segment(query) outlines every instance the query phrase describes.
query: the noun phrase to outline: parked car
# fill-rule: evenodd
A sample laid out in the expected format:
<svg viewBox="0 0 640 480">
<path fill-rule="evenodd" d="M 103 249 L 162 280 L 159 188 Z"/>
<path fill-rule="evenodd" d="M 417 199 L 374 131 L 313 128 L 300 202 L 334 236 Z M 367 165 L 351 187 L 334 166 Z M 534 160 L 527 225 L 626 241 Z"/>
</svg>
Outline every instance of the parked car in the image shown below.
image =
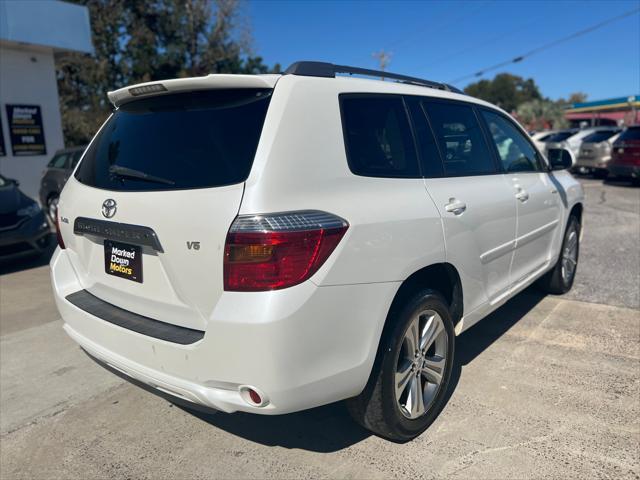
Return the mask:
<svg viewBox="0 0 640 480">
<path fill-rule="evenodd" d="M 558 130 L 543 130 L 541 131 L 535 132 L 531 134 L 531 138 L 533 142 L 540 151 L 545 151 L 545 144 L 551 136 L 558 132 Z"/>
<path fill-rule="evenodd" d="M 0 175 L 0 261 L 12 260 L 19 257 L 42 254 L 49 244 L 50 238 L 50 229 L 43 213 L 37 202 L 26 196 L 19 188 L 18 182 Z"/>
<path fill-rule="evenodd" d="M 566 130 L 558 133 L 549 138 L 545 144 L 546 150 L 553 149 L 565 149 L 570 150 L 575 158 L 578 157 L 581 144 L 586 137 L 594 133 L 603 132 L 614 132 L 620 130 L 614 127 L 592 127 L 579 130 Z"/>
<path fill-rule="evenodd" d="M 619 136 L 620 129 L 615 130 L 608 130 L 596 132 L 585 137 L 580 147 L 579 152 L 574 169 L 584 174 L 593 174 L 598 177 L 606 177 L 608 172 L 607 167 L 611 158 L 612 144 Z"/>
<path fill-rule="evenodd" d="M 611 160 L 608 167 L 609 173 L 618 177 L 629 178 L 635 183 L 640 183 L 640 125 L 629 127 L 623 131 L 613 145 L 612 150 Z"/>
<path fill-rule="evenodd" d="M 386 438 L 404 442 L 421 433 L 435 419 L 444 404 L 453 366 L 456 336 L 537 280 L 544 291 L 560 294 L 571 289 L 578 259 L 583 197 L 582 187 L 565 169 L 571 166 L 571 152 L 550 150 L 548 163 L 516 121 L 501 109 L 443 84 L 394 74 L 316 62 L 298 62 L 281 75 L 213 75 L 147 83 L 108 93 L 116 109 L 94 139 L 60 196 L 58 219 L 60 244 L 51 262 L 53 290 L 68 335 L 99 361 L 175 400 L 228 412 L 240 411 L 271 415 L 298 411 L 348 398 L 349 411 L 360 424 Z M 395 82 L 340 76 L 339 72 L 382 77 Z"/>
<path fill-rule="evenodd" d="M 40 204 L 45 208 L 50 219 L 54 221 L 56 217 L 56 212 L 60 194 L 68 178 L 77 164 L 86 146 L 82 146 L 57 151 L 43 173 L 39 194 Z"/>
</svg>

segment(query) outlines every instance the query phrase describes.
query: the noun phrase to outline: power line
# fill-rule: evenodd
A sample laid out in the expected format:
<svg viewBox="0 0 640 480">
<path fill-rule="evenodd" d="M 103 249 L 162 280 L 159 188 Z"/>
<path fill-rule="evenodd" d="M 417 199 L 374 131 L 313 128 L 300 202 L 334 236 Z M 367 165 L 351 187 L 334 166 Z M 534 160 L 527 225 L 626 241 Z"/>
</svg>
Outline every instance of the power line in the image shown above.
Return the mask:
<svg viewBox="0 0 640 480">
<path fill-rule="evenodd" d="M 604 26 L 640 12 L 640 8 L 638 8 L 608 19 L 564 37 L 535 48 L 523 54 L 491 66 L 483 68 L 475 73 L 469 74 L 450 81 L 448 83 L 456 84 L 463 80 L 474 77 L 479 77 L 486 73 L 510 64 L 522 62 L 524 59 L 565 42 L 586 34 L 598 29 Z"/>
<path fill-rule="evenodd" d="M 384 51 L 393 54 L 392 49 L 396 48 L 399 46 L 415 40 L 416 34 L 421 33 L 427 30 L 429 34 L 440 31 L 458 23 L 466 17 L 472 16 L 496 0 L 484 0 L 486 1 L 476 3 L 476 8 L 466 11 L 459 15 L 447 21 L 447 17 L 450 12 L 460 11 L 458 5 L 451 6 L 443 11 L 438 13 L 435 17 L 441 23 L 437 23 L 431 28 L 428 26 L 423 25 L 409 33 L 405 34 L 401 38 L 389 43 L 384 47 Z"/>
<path fill-rule="evenodd" d="M 536 18 L 532 21 L 494 37 L 492 37 L 480 43 L 476 42 L 474 44 L 450 54 L 439 58 L 429 63 L 429 65 L 421 68 L 420 70 L 431 68 L 438 65 L 452 61 L 461 55 L 477 50 L 491 44 L 493 44 L 516 33 L 522 33 L 523 30 L 539 23 L 539 22 L 547 17 L 545 14 Z"/>
</svg>

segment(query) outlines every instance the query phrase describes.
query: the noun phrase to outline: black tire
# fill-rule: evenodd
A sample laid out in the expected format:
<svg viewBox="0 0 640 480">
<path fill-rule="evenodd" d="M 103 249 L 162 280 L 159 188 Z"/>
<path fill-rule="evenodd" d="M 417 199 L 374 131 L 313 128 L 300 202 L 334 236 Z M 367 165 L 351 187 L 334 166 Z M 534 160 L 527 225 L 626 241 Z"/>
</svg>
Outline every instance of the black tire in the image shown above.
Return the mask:
<svg viewBox="0 0 640 480">
<path fill-rule="evenodd" d="M 605 170 L 597 170 L 593 173 L 593 177 L 597 179 L 601 179 L 603 180 L 607 178 L 608 176 L 608 172 Z"/>
<path fill-rule="evenodd" d="M 396 312 L 390 312 L 387 322 L 390 322 L 380 342 L 377 358 L 367 385 L 360 395 L 346 401 L 348 409 L 353 419 L 365 428 L 382 437 L 397 442 L 406 442 L 420 435 L 436 418 L 444 405 L 451 375 L 455 350 L 455 337 L 454 328 L 446 301 L 439 293 L 433 290 L 425 289 L 415 294 Z M 416 418 L 409 418 L 410 412 L 396 400 L 396 371 L 402 362 L 406 366 L 407 340 L 404 336 L 415 322 L 434 325 L 438 316 L 441 321 L 438 337 L 431 345 L 416 362 L 437 358 L 435 348 L 446 348 L 444 359 L 444 368 L 437 370 L 442 373 L 440 383 L 432 388 L 428 376 L 416 371 L 414 384 L 413 373 L 409 373 L 406 394 L 410 396 L 412 385 L 418 385 L 423 399 L 430 399 L 422 414 Z M 422 332 L 428 332 L 430 327 L 425 327 Z M 420 312 L 430 312 L 419 317 Z"/>
<path fill-rule="evenodd" d="M 569 218 L 564 235 L 559 257 L 553 268 L 542 277 L 538 282 L 538 287 L 546 293 L 559 295 L 568 292 L 572 287 L 575 277 L 579 257 L 580 237 L 580 223 L 577 217 L 573 215 Z M 572 235 L 575 235 L 575 264 L 570 275 L 563 275 L 563 259 Z"/>
</svg>

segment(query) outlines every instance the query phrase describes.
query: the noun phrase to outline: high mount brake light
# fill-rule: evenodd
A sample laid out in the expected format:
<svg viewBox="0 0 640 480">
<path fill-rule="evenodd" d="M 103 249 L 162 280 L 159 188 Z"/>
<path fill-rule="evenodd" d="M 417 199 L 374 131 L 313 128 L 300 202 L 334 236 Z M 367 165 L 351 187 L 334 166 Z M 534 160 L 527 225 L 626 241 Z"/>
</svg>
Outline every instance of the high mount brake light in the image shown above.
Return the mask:
<svg viewBox="0 0 640 480">
<path fill-rule="evenodd" d="M 230 229 L 226 240 L 224 262 L 224 289 L 228 291 L 265 291 L 286 288 L 301 283 L 311 277 L 325 262 L 339 243 L 348 228 L 348 223 L 341 218 L 325 212 L 315 211 L 300 211 L 262 215 L 244 215 L 236 218 Z"/>
</svg>

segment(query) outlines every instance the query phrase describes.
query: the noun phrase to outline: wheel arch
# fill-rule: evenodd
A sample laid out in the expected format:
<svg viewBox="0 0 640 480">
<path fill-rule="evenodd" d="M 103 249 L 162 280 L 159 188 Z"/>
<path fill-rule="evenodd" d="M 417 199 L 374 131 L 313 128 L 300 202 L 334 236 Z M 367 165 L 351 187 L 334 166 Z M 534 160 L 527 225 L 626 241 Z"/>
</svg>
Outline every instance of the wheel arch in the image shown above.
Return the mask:
<svg viewBox="0 0 640 480">
<path fill-rule="evenodd" d="M 394 297 L 389 308 L 383 331 L 383 335 L 389 328 L 395 313 L 399 311 L 410 296 L 423 289 L 433 289 L 443 295 L 449 307 L 454 326 L 462 319 L 463 313 L 463 292 L 460 276 L 456 268 L 450 263 L 444 262 L 429 265 L 422 268 L 409 275 L 401 284 Z"/>
</svg>

